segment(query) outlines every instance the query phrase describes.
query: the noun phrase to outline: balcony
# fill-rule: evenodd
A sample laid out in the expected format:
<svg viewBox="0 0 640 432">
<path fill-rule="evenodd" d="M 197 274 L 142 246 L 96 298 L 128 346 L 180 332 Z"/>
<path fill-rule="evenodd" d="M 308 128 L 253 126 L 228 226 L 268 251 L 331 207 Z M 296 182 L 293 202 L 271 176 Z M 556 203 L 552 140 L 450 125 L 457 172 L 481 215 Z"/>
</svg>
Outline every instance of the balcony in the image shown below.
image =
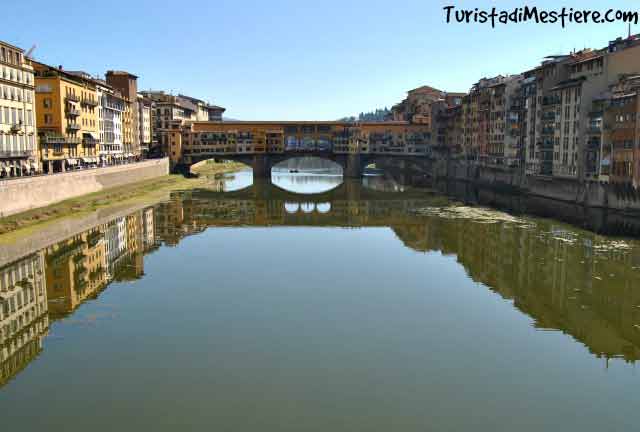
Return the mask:
<svg viewBox="0 0 640 432">
<path fill-rule="evenodd" d="M 558 97 L 545 97 L 544 99 L 543 97 L 542 105 L 545 106 L 557 105 L 561 104 L 561 99 Z"/>
<path fill-rule="evenodd" d="M 20 122 L 12 124 L 10 128 L 11 132 L 18 132 L 22 131 L 22 122 Z"/>
<path fill-rule="evenodd" d="M 79 102 L 80 100 L 80 98 L 74 94 L 70 94 L 66 95 L 66 100 L 70 102 Z"/>
<path fill-rule="evenodd" d="M 77 254 L 82 252 L 82 248 L 85 243 L 81 240 L 76 240 L 72 242 L 64 245 L 52 252 L 46 256 L 46 260 L 49 265 L 55 265 L 64 263 L 67 259 Z"/>
<path fill-rule="evenodd" d="M 75 123 L 69 123 L 67 126 L 67 130 L 72 131 L 77 131 L 81 129 L 81 127 L 79 124 Z"/>
<path fill-rule="evenodd" d="M 42 137 L 41 138 L 41 143 L 44 144 L 61 144 L 65 143 L 65 137 L 63 136 L 50 135 L 46 135 Z"/>
<path fill-rule="evenodd" d="M 88 106 L 92 106 L 94 107 L 98 105 L 98 103 L 97 99 L 85 98 L 84 97 L 81 101 L 81 103 Z"/>
<path fill-rule="evenodd" d="M 70 109 L 66 111 L 66 116 L 69 117 L 77 117 L 81 114 L 79 110 L 74 109 Z"/>
<path fill-rule="evenodd" d="M 12 150 L 10 151 L 0 151 L 0 158 L 25 158 L 30 156 L 32 152 L 26 151 Z"/>
<path fill-rule="evenodd" d="M 84 137 L 82 140 L 83 145 L 88 146 L 93 146 L 97 145 L 99 141 L 97 139 L 90 137 Z"/>
<path fill-rule="evenodd" d="M 69 137 L 65 138 L 65 143 L 72 145 L 77 145 L 81 143 L 81 139 L 78 137 Z"/>
</svg>

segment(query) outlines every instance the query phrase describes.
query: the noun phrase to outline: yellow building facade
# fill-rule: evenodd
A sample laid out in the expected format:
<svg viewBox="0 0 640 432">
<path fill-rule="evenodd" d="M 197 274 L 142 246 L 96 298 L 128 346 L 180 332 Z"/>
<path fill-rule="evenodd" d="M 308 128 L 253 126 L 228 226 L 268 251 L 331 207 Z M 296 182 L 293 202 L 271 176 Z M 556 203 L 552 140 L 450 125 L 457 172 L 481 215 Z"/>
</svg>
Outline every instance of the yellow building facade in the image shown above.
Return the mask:
<svg viewBox="0 0 640 432">
<path fill-rule="evenodd" d="M 36 95 L 35 99 L 37 108 L 36 123 L 38 128 L 39 146 L 39 157 L 47 173 L 61 172 L 86 166 L 96 165 L 98 161 L 99 143 L 99 135 L 98 100 L 95 81 L 85 74 L 78 72 L 69 72 L 33 61 L 35 72 Z"/>
<path fill-rule="evenodd" d="M 222 157 L 226 155 L 296 153 L 307 153 L 311 152 L 341 154 L 375 154 L 424 156 L 429 154 L 431 146 L 435 144 L 435 138 L 432 143 L 431 126 L 400 121 L 360 123 L 340 122 L 307 122 L 191 122 L 173 127 L 168 134 L 168 143 L 169 157 L 173 163 L 189 163 L 193 160 L 202 159 L 206 155 L 213 157 Z"/>
<path fill-rule="evenodd" d="M 49 310 L 52 314 L 60 316 L 71 312 L 87 299 L 95 295 L 105 287 L 109 281 L 106 266 L 106 255 L 104 234 L 99 227 L 75 236 L 51 246 L 45 250 L 47 291 L 49 302 L 50 300 Z"/>
<path fill-rule="evenodd" d="M 125 150 L 124 158 L 130 158 L 135 155 L 130 151 L 134 146 L 139 133 L 138 131 L 136 118 L 137 114 L 137 104 L 135 104 L 125 96 L 124 101 L 125 110 L 122 119 L 122 136 L 123 146 Z"/>
</svg>

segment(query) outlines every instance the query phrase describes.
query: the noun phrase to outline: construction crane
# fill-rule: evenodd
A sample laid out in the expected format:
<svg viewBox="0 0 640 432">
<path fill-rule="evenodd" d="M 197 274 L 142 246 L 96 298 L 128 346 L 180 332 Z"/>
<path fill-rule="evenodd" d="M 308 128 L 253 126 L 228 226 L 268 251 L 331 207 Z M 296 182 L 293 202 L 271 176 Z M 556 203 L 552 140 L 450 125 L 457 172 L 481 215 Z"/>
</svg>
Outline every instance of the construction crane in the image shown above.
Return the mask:
<svg viewBox="0 0 640 432">
<path fill-rule="evenodd" d="M 25 55 L 25 58 L 32 59 L 32 54 L 35 50 L 36 48 L 36 44 L 34 44 L 27 52 Z"/>
</svg>

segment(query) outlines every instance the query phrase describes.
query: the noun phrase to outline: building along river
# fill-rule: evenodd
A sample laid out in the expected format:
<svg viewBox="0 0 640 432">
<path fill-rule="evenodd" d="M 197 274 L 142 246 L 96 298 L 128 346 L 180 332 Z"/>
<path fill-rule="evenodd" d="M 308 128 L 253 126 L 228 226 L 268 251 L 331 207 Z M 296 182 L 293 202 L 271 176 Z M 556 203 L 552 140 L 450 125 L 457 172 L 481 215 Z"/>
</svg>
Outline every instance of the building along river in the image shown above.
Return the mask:
<svg viewBox="0 0 640 432">
<path fill-rule="evenodd" d="M 173 193 L 166 201 L 122 215 L 39 250 L 26 250 L 0 264 L 0 401 L 2 430 L 63 430 L 67 431 L 156 430 L 379 431 L 634 430 L 640 420 L 640 375 L 635 368 L 640 356 L 640 243 L 629 238 L 606 237 L 553 220 L 519 216 L 457 202 L 437 194 L 369 176 L 362 181 L 345 181 L 333 172 L 293 173 L 284 168 L 273 172 L 272 181 L 255 181 L 245 171 L 212 182 L 208 188 Z"/>
</svg>

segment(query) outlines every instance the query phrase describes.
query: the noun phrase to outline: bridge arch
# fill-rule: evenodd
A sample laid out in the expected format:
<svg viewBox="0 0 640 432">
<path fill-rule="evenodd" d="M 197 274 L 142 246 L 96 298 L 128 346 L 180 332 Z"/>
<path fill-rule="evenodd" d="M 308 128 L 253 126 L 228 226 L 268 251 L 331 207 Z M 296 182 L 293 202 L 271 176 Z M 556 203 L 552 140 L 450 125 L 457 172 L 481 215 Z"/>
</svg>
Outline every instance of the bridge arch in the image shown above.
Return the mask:
<svg viewBox="0 0 640 432">
<path fill-rule="evenodd" d="M 284 202 L 284 206 L 285 212 L 291 214 L 295 214 L 299 212 L 300 210 L 300 204 L 296 202 Z"/>
<path fill-rule="evenodd" d="M 308 197 L 311 196 L 318 197 L 326 194 L 330 194 L 338 190 L 344 185 L 344 181 L 340 181 L 335 184 L 332 184 L 331 187 L 323 190 L 319 190 L 311 192 L 307 191 L 293 190 L 275 182 L 270 182 L 271 186 L 277 190 L 285 193 L 291 196 L 299 196 L 301 199 L 306 196 Z"/>
<path fill-rule="evenodd" d="M 300 206 L 301 209 L 303 213 L 308 213 L 306 214 L 313 213 L 315 210 L 315 203 L 311 202 L 303 202 Z"/>
<path fill-rule="evenodd" d="M 308 157 L 291 157 L 273 165 L 270 181 L 274 186 L 289 192 L 306 195 L 324 193 L 332 190 L 340 186 L 344 180 L 343 171 L 342 167 L 335 162 L 315 157 Z M 296 175 L 300 171 L 304 171 L 304 175 Z"/>
<path fill-rule="evenodd" d="M 281 153 L 228 154 L 214 155 L 209 154 L 191 155 L 179 163 L 173 164 L 173 171 L 188 175 L 192 174 L 190 170 L 193 165 L 209 159 L 235 161 L 252 168 L 254 181 L 259 178 L 266 179 L 271 178 L 273 167 L 288 160 L 304 157 L 320 158 L 331 161 L 341 167 L 343 178 L 361 178 L 364 174 L 364 169 L 374 162 L 381 171 L 399 173 L 409 171 L 419 167 L 420 171 L 428 173 L 432 171 L 432 159 L 423 156 L 407 154 L 376 154 L 358 153 L 340 154 L 323 151 L 290 151 Z"/>
<path fill-rule="evenodd" d="M 293 165 L 293 166 L 286 164 L 293 161 L 303 161 L 307 166 L 303 167 L 303 169 L 310 170 L 331 170 L 338 172 L 342 175 L 344 171 L 344 166 L 337 160 L 326 155 L 319 154 L 311 155 L 294 153 L 285 155 L 282 157 L 272 158 L 272 164 L 271 162 L 272 174 L 274 169 L 300 169 L 300 166 Z"/>
<path fill-rule="evenodd" d="M 316 209 L 319 213 L 324 214 L 329 213 L 331 210 L 331 203 L 329 202 L 324 202 L 320 203 L 317 203 L 316 205 Z"/>
</svg>

